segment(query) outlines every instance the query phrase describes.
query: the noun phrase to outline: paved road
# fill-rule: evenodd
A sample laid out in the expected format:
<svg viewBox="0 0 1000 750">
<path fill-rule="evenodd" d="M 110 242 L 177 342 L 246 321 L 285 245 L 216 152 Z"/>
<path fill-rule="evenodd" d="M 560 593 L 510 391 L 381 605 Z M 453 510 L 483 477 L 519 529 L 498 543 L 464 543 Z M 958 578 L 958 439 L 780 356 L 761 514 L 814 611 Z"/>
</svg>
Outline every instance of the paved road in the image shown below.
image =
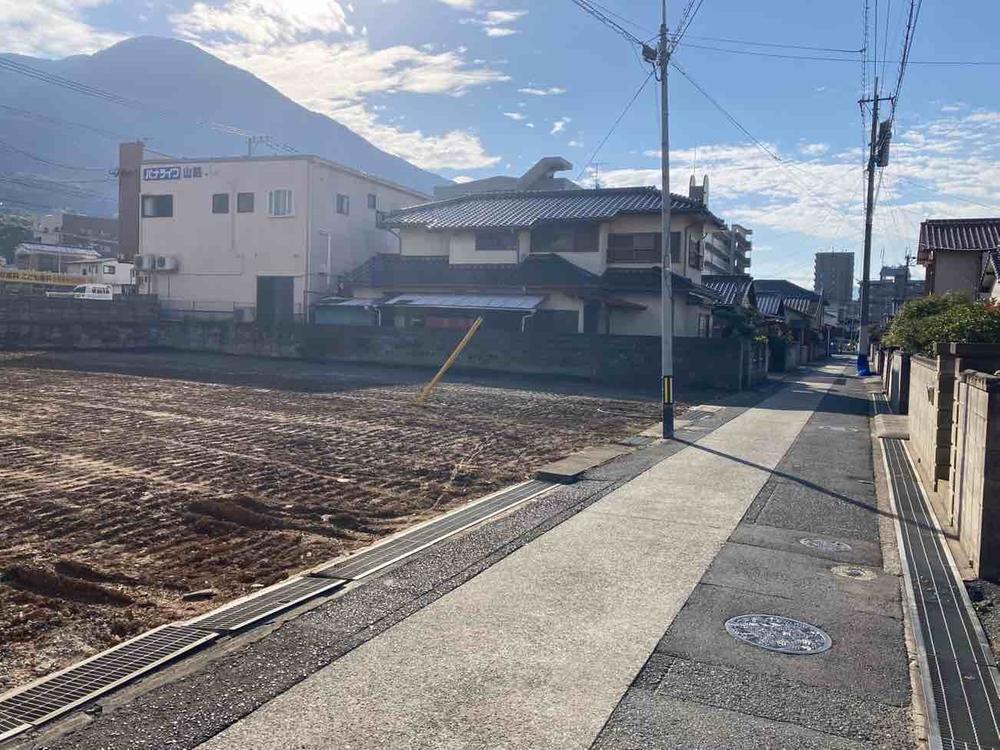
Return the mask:
<svg viewBox="0 0 1000 750">
<path fill-rule="evenodd" d="M 735 700 L 746 683 L 796 700 L 796 689 L 817 712 L 828 694 L 845 689 L 832 709 L 870 723 L 879 706 L 888 713 L 881 736 L 897 737 L 898 708 L 908 699 L 898 602 L 884 582 L 873 599 L 865 588 L 855 598 L 889 614 L 866 613 L 850 600 L 830 601 L 841 590 L 829 578 L 828 565 L 798 548 L 800 530 L 861 539 L 856 548 L 862 562 L 879 567 L 878 531 L 871 508 L 789 471 L 771 472 L 788 460 L 803 461 L 800 473 L 827 472 L 836 483 L 854 447 L 838 457 L 839 445 L 867 443 L 867 418 L 855 411 L 864 398 L 827 393 L 840 366 L 810 374 L 662 462 L 274 699 L 202 746 L 215 749 L 292 747 L 523 748 L 614 747 L 858 747 L 860 737 L 838 734 L 839 718 L 820 726 L 795 727 L 792 708 L 782 716 Z M 723 613 L 792 608 L 796 596 L 808 597 L 823 621 L 837 623 L 835 639 L 854 637 L 858 645 L 831 651 L 829 657 L 783 657 L 734 645 L 720 628 Z M 673 675 L 671 684 L 703 685 L 696 698 L 662 690 L 663 675 Z M 889 644 L 888 654 L 857 674 L 858 662 Z M 870 451 L 859 471 L 866 482 L 871 474 Z M 857 514 L 829 503 L 838 494 Z M 639 673 L 653 688 L 629 687 Z M 860 701 L 868 711 L 849 713 Z M 817 579 L 827 586 L 813 591 Z M 775 480 L 788 482 L 780 492 Z"/>
</svg>

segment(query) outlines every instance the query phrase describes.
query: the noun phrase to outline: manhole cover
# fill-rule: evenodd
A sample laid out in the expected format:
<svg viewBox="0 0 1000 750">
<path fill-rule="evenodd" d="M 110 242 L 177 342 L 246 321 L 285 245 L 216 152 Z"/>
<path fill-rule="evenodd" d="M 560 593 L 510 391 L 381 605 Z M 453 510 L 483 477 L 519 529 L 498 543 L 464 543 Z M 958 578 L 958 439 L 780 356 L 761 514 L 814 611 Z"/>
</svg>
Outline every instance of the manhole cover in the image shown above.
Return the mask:
<svg viewBox="0 0 1000 750">
<path fill-rule="evenodd" d="M 864 581 L 876 580 L 876 574 L 872 571 L 863 567 L 853 566 L 835 566 L 831 568 L 831 572 L 839 576 Z"/>
<path fill-rule="evenodd" d="M 781 616 L 762 614 L 750 614 L 730 618 L 725 625 L 727 632 L 734 638 L 767 650 L 794 655 L 822 653 L 832 646 L 831 638 L 823 631 L 813 625 Z"/>
<path fill-rule="evenodd" d="M 844 552 L 851 551 L 852 547 L 847 543 L 827 539 L 809 538 L 803 538 L 798 541 L 801 545 L 824 552 Z"/>
</svg>

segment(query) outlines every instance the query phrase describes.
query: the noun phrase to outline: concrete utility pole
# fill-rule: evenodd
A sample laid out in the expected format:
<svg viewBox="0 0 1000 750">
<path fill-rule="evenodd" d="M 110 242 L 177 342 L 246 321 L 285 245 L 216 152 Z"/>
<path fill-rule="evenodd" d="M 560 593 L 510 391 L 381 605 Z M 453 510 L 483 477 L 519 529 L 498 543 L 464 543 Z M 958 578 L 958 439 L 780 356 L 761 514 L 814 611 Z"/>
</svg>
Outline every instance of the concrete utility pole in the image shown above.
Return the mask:
<svg viewBox="0 0 1000 750">
<path fill-rule="evenodd" d="M 891 97 L 878 97 L 878 77 L 874 81 L 874 91 L 872 99 L 861 99 L 859 104 L 870 102 L 873 106 L 870 144 L 867 173 L 867 194 L 866 203 L 862 279 L 859 292 L 860 296 L 860 322 L 858 338 L 857 374 L 863 376 L 871 375 L 868 358 L 870 317 L 870 297 L 869 290 L 871 273 L 870 268 L 874 204 L 875 172 L 878 160 L 879 146 L 879 122 L 878 118 L 880 101 L 891 101 Z"/>
<path fill-rule="evenodd" d="M 660 28 L 658 65 L 660 74 L 661 124 L 661 247 L 662 253 L 661 308 L 661 363 L 662 385 L 662 438 L 672 438 L 674 434 L 673 353 L 673 324 L 670 232 L 671 226 L 671 206 L 669 168 L 669 118 L 668 95 L 668 71 L 670 56 L 667 32 L 667 0 L 662 0 L 662 20 Z"/>
</svg>

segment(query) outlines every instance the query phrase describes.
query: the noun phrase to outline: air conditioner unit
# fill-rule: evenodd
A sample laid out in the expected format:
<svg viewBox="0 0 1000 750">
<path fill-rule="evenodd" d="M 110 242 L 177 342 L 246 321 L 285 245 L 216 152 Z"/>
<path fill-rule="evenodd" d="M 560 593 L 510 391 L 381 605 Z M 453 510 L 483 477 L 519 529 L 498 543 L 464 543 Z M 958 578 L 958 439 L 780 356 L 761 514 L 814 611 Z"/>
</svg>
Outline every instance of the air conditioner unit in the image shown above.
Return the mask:
<svg viewBox="0 0 1000 750">
<path fill-rule="evenodd" d="M 134 256 L 134 262 L 135 270 L 140 271 L 151 271 L 156 269 L 156 256 L 154 255 L 143 254 Z"/>
<path fill-rule="evenodd" d="M 176 257 L 172 256 L 156 256 L 156 271 L 176 271 L 179 265 Z"/>
</svg>

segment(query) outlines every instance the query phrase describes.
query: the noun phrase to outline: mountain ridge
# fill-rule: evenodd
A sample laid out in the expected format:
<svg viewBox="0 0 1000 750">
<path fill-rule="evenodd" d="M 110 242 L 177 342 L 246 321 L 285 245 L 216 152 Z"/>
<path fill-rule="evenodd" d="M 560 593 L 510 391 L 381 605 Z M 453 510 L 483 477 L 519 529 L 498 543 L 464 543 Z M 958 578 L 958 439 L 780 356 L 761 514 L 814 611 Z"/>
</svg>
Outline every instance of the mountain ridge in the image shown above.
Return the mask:
<svg viewBox="0 0 1000 750">
<path fill-rule="evenodd" d="M 115 215 L 117 189 L 112 174 L 96 180 L 98 168 L 112 170 L 116 166 L 119 141 L 144 139 L 151 150 L 172 157 L 199 158 L 246 155 L 247 139 L 220 131 L 211 124 L 233 126 L 249 133 L 264 134 L 302 154 L 314 155 L 428 194 L 437 186 L 450 182 L 384 151 L 334 119 L 303 107 L 249 72 L 183 40 L 152 36 L 130 38 L 90 55 L 75 55 L 55 61 L 14 54 L 0 54 L 1 58 L 124 97 L 149 108 L 123 106 L 0 68 L 0 111 L 0 202 L 38 210 L 75 210 L 103 215 Z M 267 146 L 258 146 L 258 153 L 267 153 Z"/>
</svg>

